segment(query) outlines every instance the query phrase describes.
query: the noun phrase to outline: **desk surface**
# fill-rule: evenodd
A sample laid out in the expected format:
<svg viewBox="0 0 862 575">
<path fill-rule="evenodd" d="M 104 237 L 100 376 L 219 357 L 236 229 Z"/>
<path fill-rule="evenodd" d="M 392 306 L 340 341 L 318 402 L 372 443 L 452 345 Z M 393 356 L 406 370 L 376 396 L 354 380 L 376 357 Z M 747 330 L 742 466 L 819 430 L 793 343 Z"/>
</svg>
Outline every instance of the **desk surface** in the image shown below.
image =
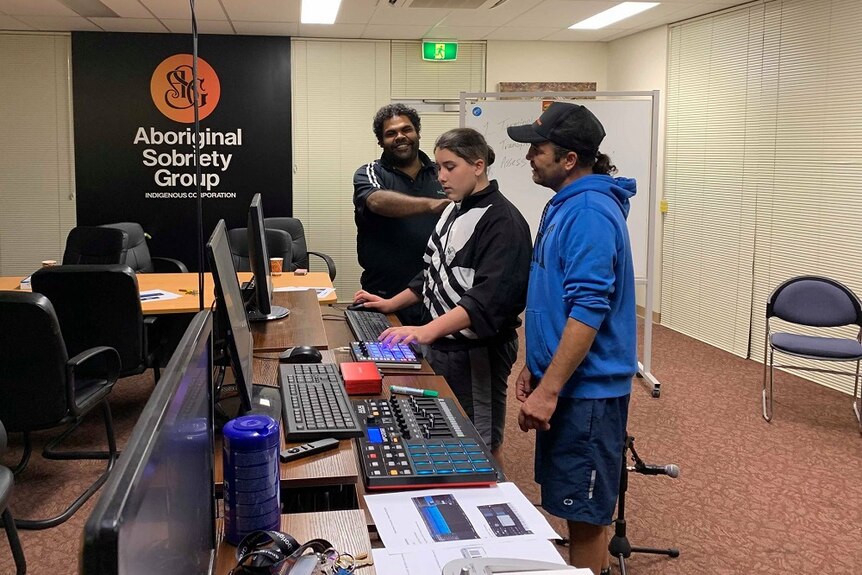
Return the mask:
<svg viewBox="0 0 862 575">
<path fill-rule="evenodd" d="M 144 314 L 196 313 L 199 309 L 199 297 L 197 293 L 188 294 L 181 290 L 196 292 L 199 288 L 198 273 L 142 274 L 136 274 L 140 291 L 159 289 L 181 295 L 181 297 L 170 300 L 142 302 L 142 309 Z M 279 276 L 272 276 L 274 288 L 297 287 L 333 287 L 327 272 L 311 272 L 303 276 L 296 276 L 292 273 L 284 273 Z M 204 274 L 204 304 L 208 309 L 214 301 L 214 286 L 211 274 Z M 17 290 L 23 276 L 0 276 L 0 290 Z M 322 305 L 333 303 L 338 299 L 334 291 L 326 297 L 317 301 Z M 242 283 L 252 278 L 250 272 L 242 272 L 237 275 Z"/>
<path fill-rule="evenodd" d="M 362 553 L 371 554 L 372 547 L 361 510 L 350 510 L 346 511 L 336 511 L 282 515 L 280 531 L 290 534 L 302 544 L 316 537 L 326 539 L 339 551 L 358 555 Z M 236 547 L 223 540 L 223 520 L 217 520 L 217 545 L 214 575 L 227 575 L 236 562 Z M 357 575 L 373 575 L 377 572 L 372 564 L 357 571 Z"/>
<path fill-rule="evenodd" d="M 249 323 L 253 339 L 253 347 L 256 352 L 278 352 L 297 345 L 307 345 L 320 349 L 328 348 L 327 336 L 316 294 L 312 289 L 303 291 L 277 292 L 273 294 L 273 303 L 289 308 L 290 313 L 287 317 L 271 321 Z"/>
</svg>

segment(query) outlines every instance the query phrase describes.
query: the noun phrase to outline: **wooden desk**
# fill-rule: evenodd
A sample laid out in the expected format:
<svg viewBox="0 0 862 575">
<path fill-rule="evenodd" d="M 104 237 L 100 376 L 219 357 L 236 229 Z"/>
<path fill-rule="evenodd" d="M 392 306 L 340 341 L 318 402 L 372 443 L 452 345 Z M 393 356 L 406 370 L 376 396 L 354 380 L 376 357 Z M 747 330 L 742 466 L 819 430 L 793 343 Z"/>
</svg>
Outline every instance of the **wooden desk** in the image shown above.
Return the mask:
<svg viewBox="0 0 862 575">
<path fill-rule="evenodd" d="M 371 554 L 371 545 L 362 510 L 349 510 L 312 513 L 301 513 L 281 516 L 280 531 L 291 534 L 302 544 L 316 537 L 326 539 L 339 551 L 346 552 L 356 555 L 363 553 Z M 224 541 L 224 531 L 223 522 L 220 518 L 217 522 L 217 543 L 214 575 L 227 575 L 236 562 L 236 547 Z M 356 571 L 357 575 L 376 575 L 375 567 L 371 565 Z"/>
<path fill-rule="evenodd" d="M 143 315 L 163 314 L 196 313 L 199 309 L 199 296 L 195 292 L 192 296 L 180 290 L 196 292 L 198 288 L 198 274 L 194 273 L 136 274 L 140 291 L 165 290 L 182 296 L 171 300 L 142 302 Z M 274 288 L 295 287 L 333 287 L 327 272 L 310 272 L 304 276 L 297 276 L 289 272 L 272 278 Z M 214 300 L 214 286 L 211 274 L 206 273 L 204 277 L 204 306 L 210 308 Z M 0 290 L 17 290 L 23 276 L 0 277 Z M 317 300 L 320 305 L 337 302 L 337 296 L 334 292 L 325 298 Z M 239 282 L 248 281 L 251 277 L 250 272 L 242 272 L 238 274 Z M 282 293 L 276 292 L 274 297 Z"/>
<path fill-rule="evenodd" d="M 325 452 L 290 463 L 280 463 L 280 481 L 282 488 L 341 485 L 349 485 L 358 483 L 359 474 L 355 452 L 355 442 L 351 439 L 340 440 L 339 447 L 335 450 Z M 278 368 L 279 364 L 275 354 L 261 354 L 263 357 L 256 357 L 253 362 L 253 381 L 260 385 L 277 386 Z M 215 476 L 216 492 L 221 492 L 223 481 L 223 467 L 221 435 L 216 437 Z M 286 443 L 282 434 L 281 449 L 285 449 L 289 445 L 295 445 Z M 324 361 L 332 361 L 331 357 L 324 351 Z"/>
<path fill-rule="evenodd" d="M 307 345 L 320 349 L 328 348 L 327 337 L 316 294 L 312 289 L 303 291 L 277 292 L 273 294 L 273 303 L 286 307 L 291 311 L 287 317 L 278 320 L 250 323 L 254 350 L 261 352 L 280 352 L 290 347 L 298 345 Z"/>
</svg>

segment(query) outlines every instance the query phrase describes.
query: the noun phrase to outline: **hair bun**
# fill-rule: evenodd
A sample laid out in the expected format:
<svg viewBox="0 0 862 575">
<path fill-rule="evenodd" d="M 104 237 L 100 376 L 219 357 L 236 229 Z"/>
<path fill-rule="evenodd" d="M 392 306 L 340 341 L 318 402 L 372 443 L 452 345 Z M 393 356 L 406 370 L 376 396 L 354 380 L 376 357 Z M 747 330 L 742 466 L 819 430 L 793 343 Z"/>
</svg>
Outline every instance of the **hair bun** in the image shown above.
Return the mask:
<svg viewBox="0 0 862 575">
<path fill-rule="evenodd" d="M 495 160 L 495 153 L 492 147 L 488 145 L 487 152 L 487 166 L 492 166 Z"/>
</svg>

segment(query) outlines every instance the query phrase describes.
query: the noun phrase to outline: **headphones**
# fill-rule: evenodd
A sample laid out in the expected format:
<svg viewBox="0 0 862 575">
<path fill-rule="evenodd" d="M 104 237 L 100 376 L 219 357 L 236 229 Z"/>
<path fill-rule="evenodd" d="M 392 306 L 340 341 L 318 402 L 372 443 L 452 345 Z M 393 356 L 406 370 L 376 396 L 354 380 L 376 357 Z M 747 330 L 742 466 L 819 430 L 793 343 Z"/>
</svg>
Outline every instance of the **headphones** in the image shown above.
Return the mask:
<svg viewBox="0 0 862 575">
<path fill-rule="evenodd" d="M 290 535 L 282 532 L 266 530 L 267 531 L 255 531 L 245 536 L 238 545 L 236 551 L 237 564 L 230 570 L 229 575 L 285 575 L 301 556 L 310 550 L 315 554 L 321 554 L 332 550 L 332 545 L 324 539 L 313 539 L 304 544 L 300 545 L 296 539 Z"/>
</svg>

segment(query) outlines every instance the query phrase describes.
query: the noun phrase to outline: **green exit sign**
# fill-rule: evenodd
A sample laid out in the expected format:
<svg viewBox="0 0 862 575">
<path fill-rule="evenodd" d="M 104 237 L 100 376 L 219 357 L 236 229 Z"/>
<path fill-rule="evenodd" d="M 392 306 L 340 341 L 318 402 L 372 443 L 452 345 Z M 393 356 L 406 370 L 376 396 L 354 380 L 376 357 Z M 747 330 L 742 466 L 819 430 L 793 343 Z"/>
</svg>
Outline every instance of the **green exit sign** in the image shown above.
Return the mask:
<svg viewBox="0 0 862 575">
<path fill-rule="evenodd" d="M 457 50 L 458 46 L 457 42 L 443 41 L 423 40 L 423 60 L 432 61 L 454 61 L 457 57 Z"/>
</svg>

